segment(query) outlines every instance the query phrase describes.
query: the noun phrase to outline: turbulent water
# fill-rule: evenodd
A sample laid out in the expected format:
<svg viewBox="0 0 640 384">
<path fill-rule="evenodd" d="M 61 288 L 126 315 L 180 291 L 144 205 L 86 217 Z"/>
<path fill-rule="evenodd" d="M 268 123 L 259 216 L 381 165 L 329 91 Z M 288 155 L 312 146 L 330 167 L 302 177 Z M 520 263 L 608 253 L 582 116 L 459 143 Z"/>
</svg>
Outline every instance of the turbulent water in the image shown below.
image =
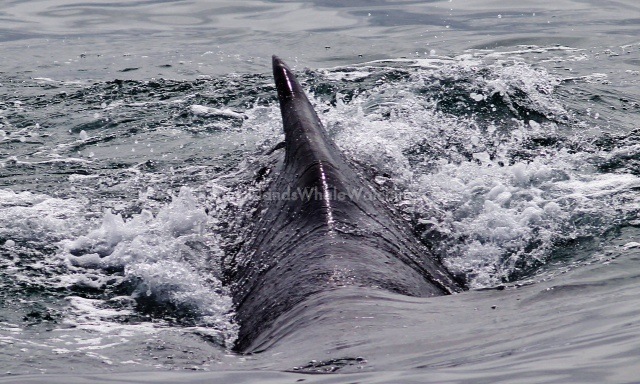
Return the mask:
<svg viewBox="0 0 640 384">
<path fill-rule="evenodd" d="M 640 44 L 637 40 L 640 9 L 632 1 L 601 3 L 565 1 L 511 5 L 482 1 L 470 6 L 457 1 L 425 2 L 252 2 L 159 1 L 82 3 L 61 1 L 5 2 L 0 8 L 3 65 L 0 79 L 0 382 L 92 382 L 100 379 L 133 382 L 419 382 L 635 382 L 640 372 L 640 274 L 637 269 L 640 244 L 640 125 Z M 341 301 L 318 295 L 283 338 L 258 355 L 240 356 L 230 351 L 238 331 L 222 271 L 226 258 L 234 254 L 251 231 L 253 211 L 281 151 L 272 151 L 283 139 L 280 116 L 269 66 L 272 52 L 285 58 L 297 71 L 330 135 L 407 219 L 417 235 L 471 291 L 448 297 L 416 299 L 371 290 L 343 289 Z"/>
</svg>

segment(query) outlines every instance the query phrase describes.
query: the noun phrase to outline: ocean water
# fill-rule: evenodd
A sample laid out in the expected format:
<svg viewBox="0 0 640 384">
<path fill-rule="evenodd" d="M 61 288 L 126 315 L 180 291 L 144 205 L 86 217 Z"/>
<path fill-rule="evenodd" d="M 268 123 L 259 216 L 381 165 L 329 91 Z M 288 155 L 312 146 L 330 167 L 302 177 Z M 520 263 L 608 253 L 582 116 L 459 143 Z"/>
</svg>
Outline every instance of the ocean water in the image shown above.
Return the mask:
<svg viewBox="0 0 640 384">
<path fill-rule="evenodd" d="M 0 3 L 0 211 L 0 383 L 166 382 L 277 383 L 632 383 L 640 381 L 640 139 L 640 7 L 633 1 L 425 1 L 109 1 L 33 0 Z M 243 356 L 230 351 L 237 333 L 233 304 L 222 275 L 223 262 L 248 235 L 260 188 L 255 175 L 276 164 L 278 153 L 268 154 L 284 138 L 270 67 L 272 53 L 281 56 L 298 74 L 331 136 L 350 159 L 358 163 L 450 271 L 464 280 L 471 290 L 452 296 L 418 299 L 362 288 L 344 288 L 339 294 L 319 295 L 283 318 L 283 334 L 259 353 Z"/>
</svg>

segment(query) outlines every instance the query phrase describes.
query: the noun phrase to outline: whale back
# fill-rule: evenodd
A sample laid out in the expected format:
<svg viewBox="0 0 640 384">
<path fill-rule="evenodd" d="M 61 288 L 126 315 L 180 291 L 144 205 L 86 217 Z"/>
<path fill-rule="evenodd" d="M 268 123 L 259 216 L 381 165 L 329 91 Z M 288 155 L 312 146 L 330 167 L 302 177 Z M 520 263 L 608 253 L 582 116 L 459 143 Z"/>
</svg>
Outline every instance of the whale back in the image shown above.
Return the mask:
<svg viewBox="0 0 640 384">
<path fill-rule="evenodd" d="M 246 352 L 254 350 L 271 336 L 269 330 L 278 317 L 316 293 L 352 286 L 380 289 L 411 296 L 424 297 L 460 292 L 461 287 L 418 239 L 395 209 L 378 196 L 378 190 L 361 176 L 328 135 L 314 109 L 293 73 L 282 60 L 273 56 L 273 69 L 285 134 L 285 158 L 261 200 L 252 239 L 245 244 L 230 272 L 233 276 L 232 292 L 237 309 L 236 318 L 241 327 L 235 349 Z"/>
</svg>

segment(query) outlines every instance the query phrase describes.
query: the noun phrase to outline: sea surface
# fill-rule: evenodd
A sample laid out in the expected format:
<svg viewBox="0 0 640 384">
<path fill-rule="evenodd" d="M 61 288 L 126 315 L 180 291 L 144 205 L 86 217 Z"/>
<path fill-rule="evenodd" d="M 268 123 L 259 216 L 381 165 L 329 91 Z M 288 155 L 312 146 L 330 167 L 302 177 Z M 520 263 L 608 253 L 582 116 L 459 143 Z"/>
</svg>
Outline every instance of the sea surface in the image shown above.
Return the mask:
<svg viewBox="0 0 640 384">
<path fill-rule="evenodd" d="M 640 6 L 636 0 L 474 1 L 355 0 L 267 1 L 141 0 L 137 1 L 6 0 L 0 6 L 0 383 L 428 383 L 638 383 L 640 374 Z M 345 288 L 338 294 L 314 296 L 281 337 L 259 353 L 242 356 L 231 351 L 237 332 L 233 304 L 222 275 L 224 261 L 248 235 L 261 188 L 255 177 L 276 163 L 283 134 L 270 66 L 272 53 L 280 56 L 296 71 L 331 136 L 348 157 L 359 165 L 451 272 L 465 281 L 471 290 L 453 296 L 419 299 L 362 288 Z"/>
</svg>

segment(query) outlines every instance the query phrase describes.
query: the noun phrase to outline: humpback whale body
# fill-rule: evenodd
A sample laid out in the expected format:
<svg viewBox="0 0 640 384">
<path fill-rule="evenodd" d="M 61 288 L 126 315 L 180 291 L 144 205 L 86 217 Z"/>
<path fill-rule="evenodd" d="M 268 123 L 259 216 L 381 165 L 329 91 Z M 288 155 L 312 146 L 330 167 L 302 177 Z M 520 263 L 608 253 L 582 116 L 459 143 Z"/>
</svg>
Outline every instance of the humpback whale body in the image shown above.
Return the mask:
<svg viewBox="0 0 640 384">
<path fill-rule="evenodd" d="M 375 188 L 359 174 L 356 167 L 346 158 L 328 135 L 294 74 L 282 60 L 273 55 L 273 70 L 285 133 L 285 155 L 261 199 L 252 238 L 243 247 L 227 272 L 232 280 L 231 290 L 236 306 L 236 321 L 241 325 L 235 349 L 241 352 L 256 352 L 274 337 L 277 318 L 316 294 L 328 292 L 350 286 L 384 290 L 409 296 L 424 297 L 454 293 L 463 289 L 416 237 L 408 225 L 390 205 L 377 196 Z"/>
</svg>

